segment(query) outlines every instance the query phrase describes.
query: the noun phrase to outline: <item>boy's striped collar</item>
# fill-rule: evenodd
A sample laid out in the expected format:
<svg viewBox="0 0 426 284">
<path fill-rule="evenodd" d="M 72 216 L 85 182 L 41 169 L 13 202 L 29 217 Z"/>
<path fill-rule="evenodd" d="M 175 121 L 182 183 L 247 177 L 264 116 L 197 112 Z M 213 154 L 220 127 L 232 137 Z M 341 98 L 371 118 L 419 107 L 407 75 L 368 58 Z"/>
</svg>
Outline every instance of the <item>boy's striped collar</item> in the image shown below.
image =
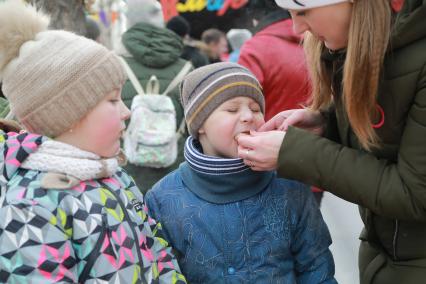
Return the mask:
<svg viewBox="0 0 426 284">
<path fill-rule="evenodd" d="M 189 165 L 193 170 L 204 174 L 215 175 L 221 175 L 232 174 L 241 172 L 246 171 L 250 169 L 247 165 L 244 164 L 243 160 L 239 158 L 235 158 L 231 159 L 208 156 L 203 154 L 201 146 L 198 140 L 195 140 L 191 135 L 186 141 L 185 145 L 184 154 L 185 158 Z"/>
</svg>

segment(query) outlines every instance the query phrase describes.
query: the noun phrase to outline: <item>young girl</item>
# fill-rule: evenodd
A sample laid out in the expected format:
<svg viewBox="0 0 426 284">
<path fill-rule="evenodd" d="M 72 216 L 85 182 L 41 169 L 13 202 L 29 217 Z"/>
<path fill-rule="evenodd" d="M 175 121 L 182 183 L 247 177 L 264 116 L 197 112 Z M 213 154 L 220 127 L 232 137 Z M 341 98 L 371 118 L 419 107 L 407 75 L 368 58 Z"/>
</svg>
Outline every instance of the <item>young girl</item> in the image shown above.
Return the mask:
<svg viewBox="0 0 426 284">
<path fill-rule="evenodd" d="M 48 19 L 33 8 L 18 1 L 7 1 L 0 4 L 0 69 L 4 93 L 10 103 L 11 111 L 29 132 L 1 134 L 0 139 L 1 156 L 0 243 L 0 283 L 185 283 L 174 257 L 160 235 L 161 226 L 149 217 L 141 195 L 130 177 L 119 168 L 120 156 L 120 137 L 129 114 L 120 97 L 120 90 L 126 78 L 118 59 L 114 54 L 95 42 L 65 31 L 47 31 Z"/>
<path fill-rule="evenodd" d="M 262 130 L 280 129 L 287 132 L 274 131 L 254 133 L 252 137 L 240 137 L 240 155 L 257 170 L 269 170 L 276 167 L 280 176 L 294 179 L 321 187 L 342 198 L 361 206 L 361 214 L 365 227 L 361 235 L 361 244 L 359 257 L 360 283 L 402 283 L 406 284 L 423 283 L 426 278 L 426 55 L 426 2 L 422 0 L 298 0 L 275 0 L 280 6 L 289 10 L 293 18 L 295 32 L 306 33 L 305 44 L 314 88 L 313 95 L 313 104 L 310 109 L 283 112 L 271 120 Z"/>
</svg>

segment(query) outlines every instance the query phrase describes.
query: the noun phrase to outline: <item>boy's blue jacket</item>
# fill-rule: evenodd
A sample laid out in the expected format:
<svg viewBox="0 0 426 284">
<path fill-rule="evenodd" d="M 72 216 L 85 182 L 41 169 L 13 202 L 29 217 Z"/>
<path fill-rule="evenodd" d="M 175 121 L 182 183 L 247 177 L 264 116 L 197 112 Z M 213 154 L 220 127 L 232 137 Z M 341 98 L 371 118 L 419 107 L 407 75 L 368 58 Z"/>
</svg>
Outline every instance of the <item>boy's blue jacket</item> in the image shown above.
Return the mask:
<svg viewBox="0 0 426 284">
<path fill-rule="evenodd" d="M 325 283 L 337 283 L 334 279 L 334 262 L 328 247 L 331 243 L 330 235 L 309 187 L 297 182 L 277 178 L 274 172 L 255 173 L 246 167 L 240 159 L 220 159 L 202 155 L 196 141 L 189 137 L 185 147 L 185 155 L 187 162 L 182 163 L 180 167 L 157 183 L 152 190 L 147 193 L 146 200 L 148 208 L 153 217 L 162 223 L 165 236 L 177 252 L 180 266 L 189 283 Z"/>
</svg>

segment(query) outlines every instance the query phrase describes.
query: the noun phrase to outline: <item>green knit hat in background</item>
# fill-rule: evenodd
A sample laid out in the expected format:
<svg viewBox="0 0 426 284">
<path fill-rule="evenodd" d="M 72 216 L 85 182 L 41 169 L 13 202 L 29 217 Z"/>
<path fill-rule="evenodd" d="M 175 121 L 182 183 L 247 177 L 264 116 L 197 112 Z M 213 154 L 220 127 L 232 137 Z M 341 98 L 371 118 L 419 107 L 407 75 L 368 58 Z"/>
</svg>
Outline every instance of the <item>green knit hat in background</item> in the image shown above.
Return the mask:
<svg viewBox="0 0 426 284">
<path fill-rule="evenodd" d="M 185 117 L 189 132 L 194 138 L 198 138 L 198 130 L 213 111 L 224 102 L 233 98 L 243 96 L 254 99 L 260 106 L 263 114 L 265 110 L 265 104 L 261 86 L 256 78 L 249 70 L 242 66 L 234 63 L 225 62 L 204 66 L 193 71 L 186 76 L 181 86 L 181 98 L 185 113 Z"/>
</svg>

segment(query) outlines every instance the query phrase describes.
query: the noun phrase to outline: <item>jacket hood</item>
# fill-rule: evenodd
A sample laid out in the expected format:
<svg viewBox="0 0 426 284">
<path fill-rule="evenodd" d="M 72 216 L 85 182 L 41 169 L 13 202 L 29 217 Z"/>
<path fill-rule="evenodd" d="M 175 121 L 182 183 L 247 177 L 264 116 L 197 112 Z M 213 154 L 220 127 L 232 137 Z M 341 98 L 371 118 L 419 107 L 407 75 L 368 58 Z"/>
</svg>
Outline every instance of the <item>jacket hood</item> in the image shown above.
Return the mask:
<svg viewBox="0 0 426 284">
<path fill-rule="evenodd" d="M 295 33 L 294 34 L 293 27 L 293 23 L 291 19 L 283 19 L 283 20 L 276 22 L 273 23 L 266 27 L 262 30 L 257 33 L 257 35 L 261 36 L 262 35 L 272 36 L 280 38 L 283 40 L 291 42 L 298 44 L 300 44 L 302 40 L 302 36 Z"/>
<path fill-rule="evenodd" d="M 255 27 L 254 32 L 257 33 L 261 31 L 271 25 L 277 22 L 279 22 L 287 19 L 291 19 L 291 17 L 288 11 L 283 9 L 279 9 L 275 11 L 270 13 L 269 13 L 262 18 L 260 20 L 257 26 Z"/>
<path fill-rule="evenodd" d="M 398 49 L 418 40 L 426 37 L 426 0 L 406 0 L 402 9 L 398 14 L 395 20 L 391 38 L 391 49 Z"/>
<path fill-rule="evenodd" d="M 41 144 L 50 139 L 46 137 L 30 133 L 24 133 L 20 134 L 12 132 L 5 134 L 0 135 L 0 148 L 3 148 L 2 153 L 0 157 L 0 165 L 1 169 L 0 178 L 0 185 L 3 187 L 18 170 L 21 166 L 24 161 L 28 158 L 28 156 L 37 151 Z"/>
<path fill-rule="evenodd" d="M 177 61 L 182 53 L 184 45 L 180 37 L 172 31 L 164 28 L 156 27 L 146 23 L 138 23 L 125 32 L 122 37 L 122 43 L 129 53 L 139 62 L 143 65 L 156 68 L 163 68 Z"/>
</svg>

